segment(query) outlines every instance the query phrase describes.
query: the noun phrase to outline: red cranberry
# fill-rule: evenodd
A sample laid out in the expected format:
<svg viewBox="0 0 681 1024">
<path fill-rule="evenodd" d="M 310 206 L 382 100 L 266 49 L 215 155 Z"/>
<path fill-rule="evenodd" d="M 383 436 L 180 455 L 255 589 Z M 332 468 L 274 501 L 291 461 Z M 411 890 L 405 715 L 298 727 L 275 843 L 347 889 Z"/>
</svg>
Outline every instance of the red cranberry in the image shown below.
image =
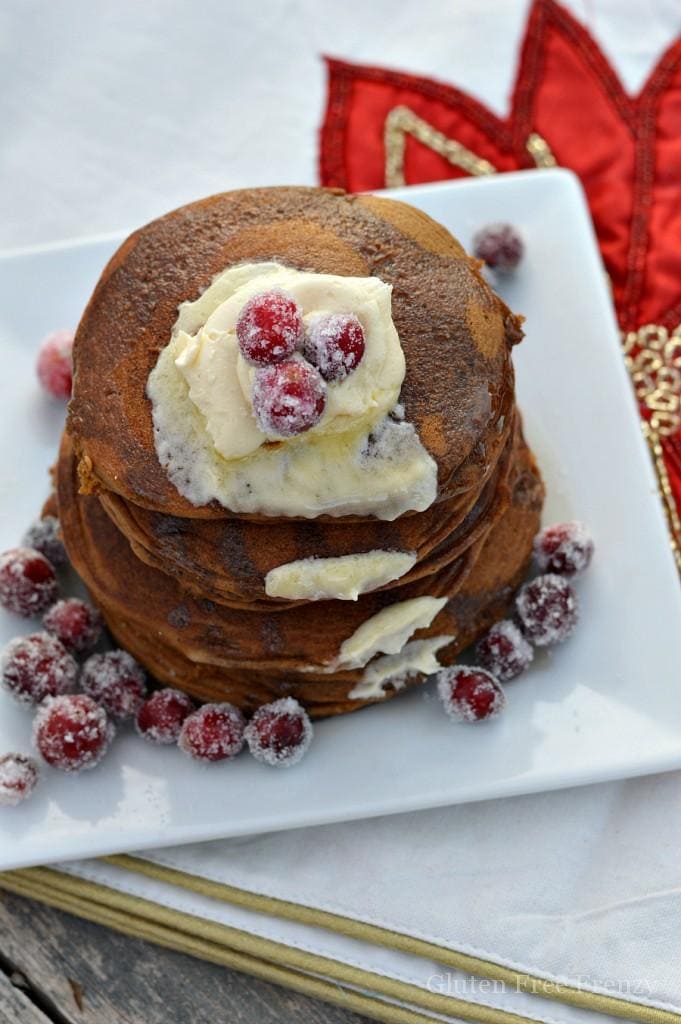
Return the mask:
<svg viewBox="0 0 681 1024">
<path fill-rule="evenodd" d="M 66 565 L 68 560 L 65 548 L 60 536 L 60 522 L 55 516 L 46 516 L 35 521 L 26 532 L 22 540 L 22 547 L 35 549 L 46 557 L 54 567 L 59 567 Z"/>
<path fill-rule="evenodd" d="M 311 741 L 313 732 L 309 717 L 301 705 L 293 697 L 286 697 L 261 707 L 256 711 L 245 730 L 245 737 L 251 753 L 256 760 L 275 767 L 288 767 L 298 762 L 304 755 Z"/>
<path fill-rule="evenodd" d="M 594 542 L 586 526 L 578 520 L 546 526 L 536 537 L 534 543 L 534 554 L 541 571 L 571 577 L 576 576 L 587 569 L 592 559 L 594 551 Z"/>
<path fill-rule="evenodd" d="M 66 648 L 73 653 L 80 654 L 89 653 L 96 645 L 102 633 L 102 618 L 100 612 L 87 603 L 76 598 L 69 598 L 57 602 L 43 617 L 43 625 L 47 631 L 57 637 Z"/>
<path fill-rule="evenodd" d="M 70 772 L 93 768 L 101 759 L 106 751 L 114 734 L 114 727 L 108 720 L 105 710 L 86 694 L 69 694 L 56 697 L 49 697 L 39 707 L 34 722 L 34 740 L 39 753 L 48 764 L 63 771 Z"/>
<path fill-rule="evenodd" d="M 0 555 L 0 605 L 9 610 L 25 617 L 38 615 L 51 605 L 58 597 L 58 585 L 53 565 L 39 552 L 30 548 L 16 548 L 7 551 Z"/>
<path fill-rule="evenodd" d="M 10 753 L 0 757 L 0 806 L 15 806 L 30 796 L 37 785 L 39 774 L 38 765 L 33 758 L 17 753 Z"/>
<path fill-rule="evenodd" d="M 16 700 L 28 705 L 37 705 L 47 697 L 55 696 L 74 690 L 79 670 L 76 662 L 59 640 L 46 633 L 37 633 L 11 640 L 0 656 L 0 679 L 3 685 Z"/>
<path fill-rule="evenodd" d="M 248 362 L 257 366 L 266 366 L 278 363 L 291 356 L 302 341 L 303 329 L 302 315 L 299 307 L 294 298 L 282 290 L 274 290 L 254 296 L 244 305 L 236 324 L 236 333 L 241 353 Z"/>
<path fill-rule="evenodd" d="M 181 691 L 169 687 L 154 692 L 138 709 L 136 719 L 136 728 L 141 737 L 158 744 L 168 744 L 177 742 L 184 720 L 194 711 L 194 704 L 190 697 Z"/>
<path fill-rule="evenodd" d="M 476 657 L 480 664 L 500 681 L 506 681 L 514 678 L 526 669 L 533 660 L 534 650 L 515 623 L 510 620 L 504 620 L 494 625 L 476 646 Z"/>
<path fill-rule="evenodd" d="M 72 387 L 72 352 L 74 340 L 73 332 L 68 330 L 58 330 L 48 335 L 43 341 L 40 347 L 37 364 L 37 374 L 42 387 L 53 397 L 61 399 L 70 399 Z"/>
<path fill-rule="evenodd" d="M 578 610 L 576 598 L 572 588 L 565 578 L 554 574 L 547 574 L 538 577 L 523 586 L 516 597 L 516 608 L 524 634 L 537 646 L 547 646 L 564 641 L 572 632 L 578 620 Z"/>
<path fill-rule="evenodd" d="M 310 326 L 304 349 L 305 357 L 315 366 L 326 381 L 338 381 L 344 379 L 355 370 L 363 358 L 365 351 L 364 331 L 358 318 L 353 314 L 332 314 L 318 317 Z"/>
<path fill-rule="evenodd" d="M 484 720 L 497 715 L 504 709 L 506 700 L 503 690 L 492 674 L 481 668 L 461 665 L 441 670 L 437 676 L 437 689 L 447 714 L 455 720 L 465 722 L 474 722 Z"/>
<path fill-rule="evenodd" d="M 241 751 L 244 741 L 245 720 L 240 710 L 229 703 L 216 703 L 204 705 L 187 717 L 182 726 L 178 742 L 179 747 L 193 758 L 201 761 L 214 762 L 233 758 Z"/>
<path fill-rule="evenodd" d="M 90 656 L 83 666 L 81 685 L 84 692 L 97 701 L 113 716 L 118 719 L 125 719 L 135 715 L 145 699 L 146 689 L 146 674 L 143 668 L 128 652 L 119 649 Z"/>
<path fill-rule="evenodd" d="M 475 256 L 483 261 L 491 268 L 501 273 L 507 273 L 516 269 L 524 254 L 524 244 L 516 229 L 509 224 L 499 223 L 487 226 L 479 231 L 473 238 L 473 251 Z"/>
<path fill-rule="evenodd" d="M 313 427 L 323 415 L 326 403 L 326 386 L 319 372 L 303 360 L 291 360 L 275 366 L 257 370 L 253 393 L 253 408 L 260 428 L 268 435 L 285 438 L 299 434 Z"/>
</svg>

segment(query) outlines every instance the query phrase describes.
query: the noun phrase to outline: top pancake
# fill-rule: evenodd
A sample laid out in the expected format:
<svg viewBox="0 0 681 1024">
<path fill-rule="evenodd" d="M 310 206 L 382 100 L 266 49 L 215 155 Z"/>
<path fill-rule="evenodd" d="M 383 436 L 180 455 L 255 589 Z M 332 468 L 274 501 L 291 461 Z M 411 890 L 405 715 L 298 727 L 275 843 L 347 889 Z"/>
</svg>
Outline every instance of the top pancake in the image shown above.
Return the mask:
<svg viewBox="0 0 681 1024">
<path fill-rule="evenodd" d="M 475 263 L 447 231 L 422 213 L 395 201 L 312 188 L 272 188 L 238 191 L 214 196 L 179 209 L 145 226 L 127 239 L 106 267 L 81 320 L 76 337 L 74 390 L 69 412 L 69 426 L 80 460 L 81 479 L 86 489 L 97 490 L 99 485 L 144 508 L 179 517 L 222 518 L 233 514 L 216 502 L 196 507 L 178 493 L 155 454 L 150 401 L 146 397 L 147 378 L 171 336 L 180 302 L 195 300 L 217 274 L 238 263 L 274 260 L 300 270 L 348 276 L 377 276 L 393 286 L 392 314 L 406 357 L 406 373 L 400 399 L 423 444 L 438 464 L 438 499 L 451 498 L 460 488 L 459 470 L 464 470 L 467 488 L 478 471 L 482 480 L 488 470 L 489 451 L 503 430 L 513 403 L 513 376 L 509 348 L 521 337 L 520 322 L 484 282 Z"/>
</svg>

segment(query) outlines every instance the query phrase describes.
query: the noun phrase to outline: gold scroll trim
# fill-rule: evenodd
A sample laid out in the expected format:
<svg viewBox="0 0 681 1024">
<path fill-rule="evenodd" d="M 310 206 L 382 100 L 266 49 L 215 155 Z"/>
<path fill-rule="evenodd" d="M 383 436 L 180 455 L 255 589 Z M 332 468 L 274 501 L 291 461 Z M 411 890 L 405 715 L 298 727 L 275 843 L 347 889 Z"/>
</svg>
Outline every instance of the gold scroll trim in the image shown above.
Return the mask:
<svg viewBox="0 0 681 1024">
<path fill-rule="evenodd" d="M 650 413 L 649 422 L 652 431 L 662 437 L 675 436 L 681 428 L 681 323 L 670 332 L 663 325 L 647 324 L 634 331 L 623 334 L 623 345 L 626 364 L 631 376 L 639 403 Z"/>
<path fill-rule="evenodd" d="M 674 437 L 681 429 L 681 323 L 671 330 L 659 324 L 645 324 L 639 328 L 622 334 L 625 362 L 631 377 L 639 404 L 648 415 L 643 422 L 643 430 L 649 447 L 670 532 L 672 551 L 677 567 L 681 573 L 681 522 L 664 457 L 662 439 Z"/>
<path fill-rule="evenodd" d="M 415 113 L 408 106 L 398 105 L 387 114 L 384 127 L 385 165 L 385 186 L 389 188 L 406 185 L 404 170 L 406 139 L 409 135 L 456 167 L 473 176 L 483 176 L 496 173 L 497 167 L 456 140 L 450 138 Z M 556 161 L 547 142 L 537 132 L 532 132 L 527 139 L 526 148 L 538 168 L 556 167 Z"/>
</svg>

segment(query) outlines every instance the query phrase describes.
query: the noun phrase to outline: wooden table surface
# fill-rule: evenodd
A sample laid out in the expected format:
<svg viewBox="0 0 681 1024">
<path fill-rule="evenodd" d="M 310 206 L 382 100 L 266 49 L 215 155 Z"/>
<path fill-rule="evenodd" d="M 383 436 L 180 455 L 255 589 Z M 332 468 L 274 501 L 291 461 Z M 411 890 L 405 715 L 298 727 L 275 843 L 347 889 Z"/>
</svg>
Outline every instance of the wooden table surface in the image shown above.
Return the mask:
<svg viewBox="0 0 681 1024">
<path fill-rule="evenodd" d="M 36 903 L 0 891 L 0 1024 L 295 1024 L 361 1024 L 367 1019 L 251 977 L 133 939 Z"/>
</svg>

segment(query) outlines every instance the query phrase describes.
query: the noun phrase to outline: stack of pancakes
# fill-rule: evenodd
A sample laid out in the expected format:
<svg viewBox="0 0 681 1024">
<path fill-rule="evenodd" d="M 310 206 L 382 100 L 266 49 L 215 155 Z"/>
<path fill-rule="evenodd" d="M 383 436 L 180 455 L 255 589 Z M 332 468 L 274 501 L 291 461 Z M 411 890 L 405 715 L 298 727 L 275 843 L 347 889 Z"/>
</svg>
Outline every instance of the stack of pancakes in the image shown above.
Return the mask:
<svg viewBox="0 0 681 1024">
<path fill-rule="evenodd" d="M 203 700 L 228 700 L 248 711 L 279 696 L 295 695 L 314 717 L 342 713 L 382 699 L 424 676 L 398 668 L 376 688 L 362 686 L 372 665 L 342 666 L 339 649 L 363 624 L 393 604 L 420 597 L 441 598 L 434 620 L 408 637 L 410 644 L 438 636 L 440 662 L 446 663 L 504 613 L 526 570 L 544 493 L 535 462 L 524 441 L 515 403 L 511 348 L 522 336 L 519 321 L 492 291 L 456 240 L 427 216 L 399 202 L 316 189 L 284 188 L 230 192 L 179 209 L 130 236 L 106 267 L 80 323 L 76 339 L 74 392 L 57 472 L 59 515 L 68 552 L 118 642 L 137 657 L 161 683 L 178 687 Z M 234 264 L 275 261 L 300 270 L 354 277 L 377 276 L 392 287 L 392 315 L 407 362 L 400 404 L 438 468 L 437 499 L 426 511 L 406 513 L 392 522 L 357 516 L 299 519 L 237 514 L 215 502 L 197 507 L 175 490 L 157 456 L 146 380 L 172 335 L 180 302 L 195 300 L 215 276 Z M 374 551 L 411 552 L 415 562 L 407 574 L 353 600 L 282 600 L 267 595 L 264 582 L 269 570 L 299 559 L 336 557 Z"/>
</svg>

